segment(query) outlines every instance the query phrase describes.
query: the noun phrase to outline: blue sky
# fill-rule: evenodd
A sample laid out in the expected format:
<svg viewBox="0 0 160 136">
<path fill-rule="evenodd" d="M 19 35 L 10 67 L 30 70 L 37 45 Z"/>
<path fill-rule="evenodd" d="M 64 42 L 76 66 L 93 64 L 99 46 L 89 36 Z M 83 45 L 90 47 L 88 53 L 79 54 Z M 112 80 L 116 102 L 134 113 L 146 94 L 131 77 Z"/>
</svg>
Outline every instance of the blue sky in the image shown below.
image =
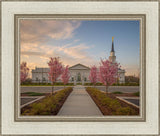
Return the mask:
<svg viewBox="0 0 160 136">
<path fill-rule="evenodd" d="M 47 62 L 49 57 L 54 57 L 59 56 L 64 65 L 68 65 L 67 64 L 71 66 L 78 63 L 81 63 L 88 66 L 95 65 L 99 65 L 100 58 L 108 58 L 110 53 L 112 41 L 112 36 L 114 36 L 114 46 L 116 54 L 117 60 L 121 65 L 123 70 L 125 69 L 127 75 L 138 75 L 139 69 L 139 21 L 85 21 L 81 20 L 81 21 L 74 20 L 70 21 L 66 20 L 57 21 L 53 20 L 22 20 L 20 25 L 21 37 L 21 61 L 26 61 L 32 70 L 35 66 L 40 67 L 47 67 Z"/>
</svg>

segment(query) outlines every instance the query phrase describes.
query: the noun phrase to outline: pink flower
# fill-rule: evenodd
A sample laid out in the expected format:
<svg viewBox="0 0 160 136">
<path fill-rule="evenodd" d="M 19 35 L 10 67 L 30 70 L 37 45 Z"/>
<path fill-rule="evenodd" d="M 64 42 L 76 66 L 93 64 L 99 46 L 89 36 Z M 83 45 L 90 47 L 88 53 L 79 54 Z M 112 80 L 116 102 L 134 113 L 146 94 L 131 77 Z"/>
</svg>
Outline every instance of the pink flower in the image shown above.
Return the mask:
<svg viewBox="0 0 160 136">
<path fill-rule="evenodd" d="M 118 77 L 118 68 L 119 64 L 110 62 L 109 60 L 101 60 L 101 66 L 99 68 L 99 79 L 106 87 L 107 88 L 114 83 L 115 83 Z"/>
<path fill-rule="evenodd" d="M 92 84 L 93 82 L 94 86 L 97 82 L 97 70 L 96 66 L 92 66 L 90 70 L 90 73 L 89 78 Z"/>
<path fill-rule="evenodd" d="M 22 62 L 20 66 L 20 77 L 21 83 L 25 81 L 27 79 L 29 72 L 29 68 L 27 67 L 27 63 L 26 62 Z"/>
<path fill-rule="evenodd" d="M 52 58 L 51 56 L 49 63 L 48 61 L 49 70 L 50 68 L 48 75 L 49 73 L 49 79 L 52 83 L 53 84 L 56 82 L 57 78 L 61 75 L 63 71 L 63 67 L 61 63 L 62 62 L 60 62 L 58 57 Z"/>
<path fill-rule="evenodd" d="M 62 74 L 61 77 L 62 80 L 65 86 L 68 82 L 70 77 L 69 67 L 68 69 L 69 66 L 67 65 L 64 69 Z"/>
</svg>

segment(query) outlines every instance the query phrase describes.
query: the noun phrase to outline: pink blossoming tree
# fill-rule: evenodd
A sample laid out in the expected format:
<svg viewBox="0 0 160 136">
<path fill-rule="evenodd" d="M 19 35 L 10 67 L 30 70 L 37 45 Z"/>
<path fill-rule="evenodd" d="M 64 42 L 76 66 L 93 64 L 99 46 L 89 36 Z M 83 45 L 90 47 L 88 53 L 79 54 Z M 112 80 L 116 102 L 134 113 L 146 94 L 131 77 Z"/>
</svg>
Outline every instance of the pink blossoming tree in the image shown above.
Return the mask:
<svg viewBox="0 0 160 136">
<path fill-rule="evenodd" d="M 99 68 L 99 78 L 102 83 L 106 86 L 106 93 L 107 95 L 108 91 L 109 86 L 116 82 L 118 77 L 118 70 L 119 64 L 117 63 L 113 63 L 108 60 L 101 60 L 101 64 Z"/>
<path fill-rule="evenodd" d="M 59 57 L 56 57 L 52 58 L 51 56 L 49 63 L 48 61 L 49 70 L 49 74 L 48 72 L 49 78 L 50 82 L 51 80 L 52 88 L 52 94 L 53 96 L 54 86 L 54 85 L 58 77 L 62 74 L 63 70 L 63 68 L 62 64 L 59 59 Z"/>
<path fill-rule="evenodd" d="M 64 69 L 62 74 L 61 77 L 62 80 L 64 84 L 64 88 L 65 86 L 68 82 L 70 77 L 69 67 L 68 69 L 69 66 L 67 65 Z"/>
<path fill-rule="evenodd" d="M 91 84 L 92 82 L 95 88 L 95 84 L 96 84 L 98 79 L 96 78 L 98 78 L 97 73 L 97 67 L 95 65 L 91 67 L 90 72 L 89 79 L 91 82 Z"/>
<path fill-rule="evenodd" d="M 26 62 L 22 62 L 20 66 L 20 79 L 22 84 L 28 77 L 29 73 L 29 68 L 27 67 L 27 63 Z"/>
</svg>

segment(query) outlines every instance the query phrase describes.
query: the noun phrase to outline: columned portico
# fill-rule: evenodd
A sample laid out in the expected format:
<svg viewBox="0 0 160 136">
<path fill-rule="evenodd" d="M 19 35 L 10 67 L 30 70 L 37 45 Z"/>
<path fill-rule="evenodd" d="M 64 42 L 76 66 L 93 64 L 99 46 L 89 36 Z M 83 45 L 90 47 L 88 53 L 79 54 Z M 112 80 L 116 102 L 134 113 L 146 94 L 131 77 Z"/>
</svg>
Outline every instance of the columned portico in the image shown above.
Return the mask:
<svg viewBox="0 0 160 136">
<path fill-rule="evenodd" d="M 74 81 L 74 85 L 78 85 L 76 84 L 81 83 L 83 86 L 85 82 L 90 80 L 87 78 L 89 77 L 90 69 L 90 68 L 85 66 L 81 64 L 77 64 L 69 68 L 69 70 L 71 74 L 72 75 L 71 80 Z"/>
</svg>

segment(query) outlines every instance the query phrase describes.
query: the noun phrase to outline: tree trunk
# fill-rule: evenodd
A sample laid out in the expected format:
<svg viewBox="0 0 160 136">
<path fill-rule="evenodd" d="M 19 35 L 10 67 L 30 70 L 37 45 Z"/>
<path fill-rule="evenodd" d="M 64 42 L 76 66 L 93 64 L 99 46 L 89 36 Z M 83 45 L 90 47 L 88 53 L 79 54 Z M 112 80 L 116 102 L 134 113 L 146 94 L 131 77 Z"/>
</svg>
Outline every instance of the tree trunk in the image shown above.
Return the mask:
<svg viewBox="0 0 160 136">
<path fill-rule="evenodd" d="M 106 84 L 106 96 L 108 93 L 108 86 Z"/>
<path fill-rule="evenodd" d="M 52 86 L 52 96 L 53 94 L 53 84 Z"/>
<path fill-rule="evenodd" d="M 54 85 L 52 85 L 52 94 L 53 96 L 54 89 Z"/>
</svg>

